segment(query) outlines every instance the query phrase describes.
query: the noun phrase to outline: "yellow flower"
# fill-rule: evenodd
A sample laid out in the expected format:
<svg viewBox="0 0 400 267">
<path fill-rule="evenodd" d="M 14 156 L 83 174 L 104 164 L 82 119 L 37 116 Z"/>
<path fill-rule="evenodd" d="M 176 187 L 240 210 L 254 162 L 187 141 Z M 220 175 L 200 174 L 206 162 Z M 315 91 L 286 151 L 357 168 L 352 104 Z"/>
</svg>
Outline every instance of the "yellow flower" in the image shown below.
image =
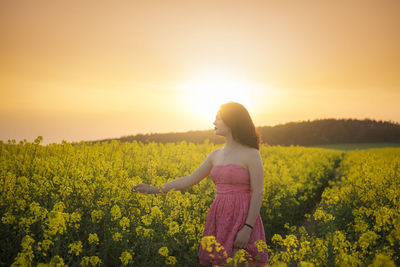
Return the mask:
<svg viewBox="0 0 400 267">
<path fill-rule="evenodd" d="M 57 255 L 53 257 L 50 262 L 50 266 L 59 267 L 65 266 L 64 262 L 62 258 L 59 256 Z"/>
<path fill-rule="evenodd" d="M 111 209 L 112 220 L 116 220 L 120 218 L 121 218 L 121 213 L 120 209 L 118 205 L 114 205 Z"/>
<path fill-rule="evenodd" d="M 217 252 L 221 252 L 219 251 L 224 250 L 224 248 L 219 242 L 215 242 L 215 248 Z"/>
<path fill-rule="evenodd" d="M 82 266 L 88 266 L 90 262 L 90 258 L 88 256 L 84 256 L 81 261 L 80 264 Z"/>
<path fill-rule="evenodd" d="M 35 240 L 33 238 L 28 235 L 26 235 L 22 240 L 21 245 L 24 251 L 25 250 L 30 250 L 32 248 L 32 244 L 33 244 Z"/>
<path fill-rule="evenodd" d="M 129 251 L 124 251 L 119 258 L 124 265 L 126 265 L 132 260 L 132 256 L 131 253 L 127 252 Z"/>
<path fill-rule="evenodd" d="M 117 242 L 122 240 L 122 236 L 119 232 L 115 232 L 117 233 L 113 234 L 113 240 Z"/>
<path fill-rule="evenodd" d="M 104 216 L 104 212 L 101 210 L 93 210 L 91 214 L 92 222 L 98 222 L 96 223 L 100 222 L 100 221 L 103 217 Z"/>
<path fill-rule="evenodd" d="M 267 246 L 265 242 L 262 240 L 257 240 L 259 241 L 255 241 L 255 246 L 256 244 L 257 250 L 260 252 L 264 252 L 262 251 L 267 250 Z"/>
<path fill-rule="evenodd" d="M 30 266 L 32 261 L 34 257 L 32 249 L 32 244 L 34 243 L 34 239 L 28 235 L 27 235 L 22 239 L 21 244 L 23 251 L 19 253 L 18 254 L 11 266 Z"/>
<path fill-rule="evenodd" d="M 188 235 L 195 234 L 195 226 L 192 224 L 188 225 L 187 226 L 185 229 L 185 233 L 190 234 Z"/>
<path fill-rule="evenodd" d="M 139 226 L 136 228 L 136 232 L 138 236 L 151 237 L 153 236 L 155 231 L 152 229 L 148 229 L 141 226 Z"/>
<path fill-rule="evenodd" d="M 142 222 L 146 225 L 144 226 L 148 226 L 152 223 L 152 219 L 151 215 L 148 214 L 146 215 L 141 216 L 141 218 Z"/>
<path fill-rule="evenodd" d="M 13 224 L 16 220 L 15 215 L 14 217 L 10 211 L 7 211 L 2 218 L 2 223 L 5 224 Z"/>
<path fill-rule="evenodd" d="M 93 266 L 97 266 L 96 265 L 101 263 L 101 259 L 97 256 L 91 256 L 90 258 L 90 262 Z"/>
<path fill-rule="evenodd" d="M 311 262 L 301 261 L 300 260 L 299 267 L 315 267 L 315 264 Z"/>
<path fill-rule="evenodd" d="M 57 234 L 57 233 L 62 234 L 66 229 L 66 225 L 65 218 L 68 215 L 64 213 L 59 211 L 54 211 L 53 209 L 48 215 L 47 221 L 46 222 L 44 226 L 48 228 L 44 230 L 44 238 L 48 238 Z"/>
<path fill-rule="evenodd" d="M 157 218 L 162 219 L 163 215 L 163 214 L 160 209 L 159 207 L 155 206 L 151 208 L 151 217 L 153 218 Z"/>
<path fill-rule="evenodd" d="M 91 234 L 90 232 L 88 239 L 89 243 L 91 244 L 95 243 L 93 244 L 99 244 L 99 239 L 97 235 L 97 233 Z"/>
<path fill-rule="evenodd" d="M 41 219 L 45 218 L 46 214 L 47 214 L 47 210 L 44 208 L 40 207 L 39 203 L 35 202 L 32 202 L 30 205 L 30 211 L 31 213 L 34 217 L 34 221 L 37 221 L 40 217 Z"/>
<path fill-rule="evenodd" d="M 202 237 L 201 242 L 202 249 L 206 249 L 208 252 L 212 252 L 212 244 L 214 244 L 216 243 L 216 239 L 215 236 L 209 235 L 211 236 L 206 236 Z"/>
<path fill-rule="evenodd" d="M 70 223 L 73 224 L 76 229 L 79 229 L 80 224 L 79 223 L 81 220 L 81 215 L 77 212 L 73 212 L 70 217 Z"/>
<path fill-rule="evenodd" d="M 272 238 L 272 242 L 273 242 L 279 245 L 283 245 L 283 239 L 281 235 L 279 234 L 274 234 Z"/>
<path fill-rule="evenodd" d="M 165 257 L 169 256 L 168 255 L 168 251 L 169 252 L 167 247 L 163 246 L 165 247 L 161 247 L 158 251 L 159 254 Z"/>
<path fill-rule="evenodd" d="M 50 246 L 54 243 L 50 240 L 48 239 L 44 239 L 46 240 L 43 240 L 42 244 L 41 242 L 42 247 L 45 251 L 49 250 Z"/>
<path fill-rule="evenodd" d="M 33 252 L 32 250 L 28 250 L 30 251 L 19 252 L 17 256 L 14 260 L 14 261 L 11 266 L 11 267 L 18 266 L 31 266 L 32 261 L 34 257 Z"/>
<path fill-rule="evenodd" d="M 65 205 L 62 201 L 58 201 L 60 202 L 57 202 L 54 206 L 53 210 L 56 211 L 63 212 L 65 209 Z"/>
<path fill-rule="evenodd" d="M 240 262 L 246 262 L 246 258 L 245 257 L 247 252 L 243 249 L 239 249 L 237 253 L 235 254 L 233 258 L 235 263 Z"/>
<path fill-rule="evenodd" d="M 173 221 L 169 224 L 169 227 L 168 234 L 173 235 L 174 235 L 174 234 L 179 232 L 179 224 L 177 222 Z"/>
<path fill-rule="evenodd" d="M 376 241 L 379 237 L 375 232 L 372 231 L 368 231 L 362 234 L 361 235 L 358 242 L 361 249 L 365 252 L 368 247 L 374 245 Z"/>
<path fill-rule="evenodd" d="M 81 241 L 76 241 L 78 242 L 74 242 L 69 245 L 70 250 L 69 251 L 70 254 L 76 253 L 75 254 L 77 257 L 81 251 L 82 253 L 82 245 Z"/>
<path fill-rule="evenodd" d="M 26 206 L 26 201 L 22 199 L 17 199 L 17 205 L 18 205 L 20 210 L 24 211 Z"/>
<path fill-rule="evenodd" d="M 120 225 L 123 229 L 123 231 L 125 231 L 127 227 L 131 226 L 130 225 L 130 222 L 128 218 L 124 216 L 120 221 Z"/>
<path fill-rule="evenodd" d="M 175 265 L 177 262 L 176 258 L 173 256 L 168 256 L 165 261 L 166 264 L 169 265 Z"/>
<path fill-rule="evenodd" d="M 377 254 L 374 259 L 372 263 L 368 266 L 380 266 L 395 267 L 396 265 L 393 260 L 392 260 L 390 256 L 385 255 L 381 254 Z"/>
</svg>

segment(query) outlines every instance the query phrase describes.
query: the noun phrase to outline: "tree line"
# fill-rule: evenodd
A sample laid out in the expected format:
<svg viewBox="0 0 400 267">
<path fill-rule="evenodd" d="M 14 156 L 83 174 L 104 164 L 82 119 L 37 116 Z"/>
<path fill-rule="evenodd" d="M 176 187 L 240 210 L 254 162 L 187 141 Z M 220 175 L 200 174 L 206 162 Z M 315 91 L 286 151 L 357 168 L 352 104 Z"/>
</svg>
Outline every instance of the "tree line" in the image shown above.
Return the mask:
<svg viewBox="0 0 400 267">
<path fill-rule="evenodd" d="M 270 145 L 280 145 L 284 146 L 297 145 L 304 146 L 333 144 L 356 143 L 391 142 L 400 142 L 400 124 L 396 122 L 388 121 L 366 119 L 362 120 L 352 119 L 319 119 L 311 121 L 309 120 L 305 121 L 284 123 L 273 126 L 266 126 L 256 127 L 262 137 L 263 144 Z M 113 140 L 118 140 L 122 142 L 131 142 L 135 140 L 142 143 L 157 142 L 165 143 L 186 141 L 196 143 L 203 143 L 208 139 L 210 143 L 219 144 L 224 143 L 224 137 L 215 134 L 214 130 L 192 131 L 183 132 L 153 133 L 131 135 L 118 138 L 106 139 L 91 141 L 89 142 L 109 142 Z"/>
</svg>

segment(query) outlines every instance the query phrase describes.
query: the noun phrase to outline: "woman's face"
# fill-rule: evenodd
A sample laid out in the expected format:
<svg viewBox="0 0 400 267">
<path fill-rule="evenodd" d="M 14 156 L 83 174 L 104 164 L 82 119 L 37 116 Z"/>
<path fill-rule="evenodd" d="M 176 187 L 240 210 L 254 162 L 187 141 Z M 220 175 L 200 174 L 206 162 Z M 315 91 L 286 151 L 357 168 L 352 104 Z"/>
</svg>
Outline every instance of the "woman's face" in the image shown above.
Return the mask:
<svg viewBox="0 0 400 267">
<path fill-rule="evenodd" d="M 230 130 L 228 126 L 225 125 L 221 117 L 220 118 L 219 110 L 216 115 L 216 118 L 214 122 L 215 128 L 214 127 L 216 135 L 221 135 L 225 136 Z"/>
</svg>

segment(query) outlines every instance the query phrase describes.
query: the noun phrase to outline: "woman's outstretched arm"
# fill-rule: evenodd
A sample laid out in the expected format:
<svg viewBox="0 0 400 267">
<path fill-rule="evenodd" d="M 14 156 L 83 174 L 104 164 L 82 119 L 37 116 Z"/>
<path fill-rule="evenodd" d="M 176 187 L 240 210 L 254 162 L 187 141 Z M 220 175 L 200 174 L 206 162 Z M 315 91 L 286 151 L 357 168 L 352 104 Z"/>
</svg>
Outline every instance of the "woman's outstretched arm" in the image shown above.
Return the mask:
<svg viewBox="0 0 400 267">
<path fill-rule="evenodd" d="M 211 170 L 212 166 L 212 156 L 216 150 L 215 150 L 209 154 L 205 160 L 192 174 L 188 176 L 184 176 L 164 184 L 163 187 L 159 187 L 146 184 L 139 184 L 132 187 L 132 192 L 152 193 L 153 194 L 162 193 L 166 193 L 172 189 L 177 190 L 182 190 L 190 187 L 200 182 L 204 178 L 208 176 Z"/>
<path fill-rule="evenodd" d="M 164 184 L 162 187 L 159 187 L 147 184 L 139 184 L 132 187 L 131 191 L 134 192 L 138 192 L 152 194 L 162 193 L 166 193 L 171 190 L 173 189 L 177 190 L 181 190 L 188 187 L 189 182 L 190 180 L 190 176 L 184 176 Z"/>
</svg>

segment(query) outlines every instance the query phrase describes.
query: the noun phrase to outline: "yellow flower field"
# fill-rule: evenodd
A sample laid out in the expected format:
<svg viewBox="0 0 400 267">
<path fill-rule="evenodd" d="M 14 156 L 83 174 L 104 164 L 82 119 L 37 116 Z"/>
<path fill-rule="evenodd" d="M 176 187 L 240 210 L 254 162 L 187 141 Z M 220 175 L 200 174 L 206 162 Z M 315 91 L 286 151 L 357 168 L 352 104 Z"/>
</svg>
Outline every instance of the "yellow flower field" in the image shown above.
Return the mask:
<svg viewBox="0 0 400 267">
<path fill-rule="evenodd" d="M 199 266 L 197 255 L 199 246 L 213 243 L 211 238 L 201 240 L 203 228 L 208 210 L 215 196 L 215 186 L 209 177 L 190 188 L 180 191 L 175 190 L 157 195 L 132 193 L 130 189 L 133 184 L 144 183 L 160 186 L 167 182 L 192 173 L 204 160 L 211 151 L 219 147 L 207 141 L 202 144 L 186 143 L 124 143 L 116 141 L 100 144 L 78 143 L 72 144 L 64 141 L 60 144 L 40 145 L 41 136 L 32 143 L 0 142 L 0 265 L 13 266 L 46 266 L 50 264 L 61 266 Z M 260 150 L 264 165 L 264 199 L 260 212 L 265 228 L 267 244 L 257 243 L 257 248 L 268 251 L 272 265 L 279 266 L 296 263 L 301 266 L 326 265 L 336 265 L 399 264 L 400 224 L 399 220 L 400 200 L 399 169 L 400 149 L 382 149 L 348 152 L 315 148 L 270 146 L 262 145 Z M 316 206 L 316 212 L 312 215 L 318 223 L 318 232 L 308 234 L 301 225 Z M 245 259 L 244 252 L 231 260 L 233 264 Z M 338 177 L 334 174 L 340 169 L 342 176 Z"/>
</svg>

